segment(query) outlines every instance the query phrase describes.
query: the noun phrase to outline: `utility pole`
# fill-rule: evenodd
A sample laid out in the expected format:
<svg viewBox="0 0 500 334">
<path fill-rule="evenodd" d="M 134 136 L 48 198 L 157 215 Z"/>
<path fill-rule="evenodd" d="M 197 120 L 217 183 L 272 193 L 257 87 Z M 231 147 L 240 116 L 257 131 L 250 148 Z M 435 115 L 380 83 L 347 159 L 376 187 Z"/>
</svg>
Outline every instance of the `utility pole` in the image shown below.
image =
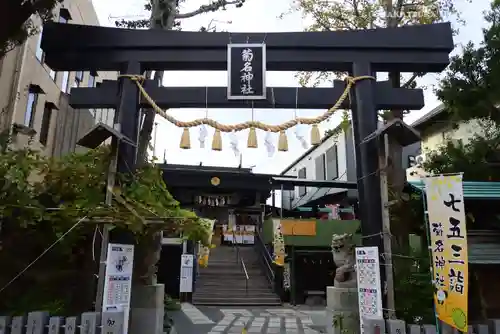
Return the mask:
<svg viewBox="0 0 500 334">
<path fill-rule="evenodd" d="M 115 109 L 114 120 L 114 126 L 111 135 L 112 140 L 111 147 L 111 160 L 108 172 L 105 205 L 111 205 L 113 197 L 113 189 L 116 183 L 116 172 L 131 173 L 135 165 L 136 159 L 136 148 L 139 117 L 137 110 L 137 106 L 139 102 L 139 95 L 135 83 L 126 78 L 121 78 L 119 85 L 120 89 L 119 100 Z M 109 240 L 109 233 L 111 229 L 111 224 L 105 224 L 103 231 L 101 243 L 97 289 L 95 304 L 95 312 L 102 312 L 103 304 L 107 255 Z M 120 73 L 134 75 L 140 74 L 140 64 L 137 62 L 130 62 L 124 66 Z"/>
<path fill-rule="evenodd" d="M 394 284 L 394 278 L 392 256 L 392 245 L 390 225 L 389 201 L 388 190 L 387 169 L 389 165 L 389 136 L 387 133 L 383 135 L 383 149 L 379 150 L 380 164 L 381 200 L 382 204 L 383 236 L 384 252 L 383 256 L 385 260 L 384 262 L 385 276 L 386 278 L 385 287 L 381 287 L 386 294 L 387 309 L 386 313 L 388 319 L 395 319 L 395 307 Z"/>
<path fill-rule="evenodd" d="M 388 173 L 389 169 L 400 162 L 390 160 L 390 145 L 397 144 L 404 147 L 420 141 L 420 135 L 416 130 L 409 126 L 400 119 L 394 119 L 381 126 L 371 135 L 365 141 L 377 140 L 378 158 L 378 168 L 380 179 L 380 189 L 382 225 L 382 241 L 381 264 L 385 267 L 381 270 L 381 274 L 385 279 L 381 281 L 382 285 L 384 306 L 386 310 L 385 314 L 388 319 L 395 319 L 395 302 L 393 260 L 392 259 L 392 237 L 390 225 L 390 207 L 393 201 L 389 201 L 388 186 Z M 392 139 L 396 143 L 390 143 Z"/>
<path fill-rule="evenodd" d="M 95 312 L 102 312 L 103 303 L 106 268 L 108 246 L 109 242 L 109 233 L 111 228 L 111 224 L 105 224 L 103 228 L 100 250 L 99 267 L 97 289 L 95 304 Z M 118 143 L 119 141 L 116 137 L 112 137 L 111 152 L 111 159 L 108 171 L 105 203 L 108 207 L 112 204 L 112 199 L 113 197 L 112 190 L 115 185 L 117 168 L 118 155 L 119 147 Z M 115 121 L 115 129 L 119 131 L 119 124 L 117 124 L 117 112 L 115 112 L 114 123 Z"/>
</svg>

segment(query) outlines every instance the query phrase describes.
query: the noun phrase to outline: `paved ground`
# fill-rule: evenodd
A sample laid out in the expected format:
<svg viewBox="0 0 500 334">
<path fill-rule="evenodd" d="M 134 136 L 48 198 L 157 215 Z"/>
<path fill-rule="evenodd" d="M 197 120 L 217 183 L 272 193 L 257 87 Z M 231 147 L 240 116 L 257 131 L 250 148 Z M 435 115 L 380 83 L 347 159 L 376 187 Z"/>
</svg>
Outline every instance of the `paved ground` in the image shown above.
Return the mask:
<svg viewBox="0 0 500 334">
<path fill-rule="evenodd" d="M 174 325 L 178 334 L 235 334 L 242 333 L 243 328 L 247 330 L 247 333 L 304 334 L 308 334 L 325 333 L 326 317 L 325 313 L 323 309 L 300 308 L 292 307 L 266 308 L 240 308 L 196 307 L 186 303 L 182 305 L 182 311 L 174 312 L 170 314 L 174 321 Z"/>
</svg>

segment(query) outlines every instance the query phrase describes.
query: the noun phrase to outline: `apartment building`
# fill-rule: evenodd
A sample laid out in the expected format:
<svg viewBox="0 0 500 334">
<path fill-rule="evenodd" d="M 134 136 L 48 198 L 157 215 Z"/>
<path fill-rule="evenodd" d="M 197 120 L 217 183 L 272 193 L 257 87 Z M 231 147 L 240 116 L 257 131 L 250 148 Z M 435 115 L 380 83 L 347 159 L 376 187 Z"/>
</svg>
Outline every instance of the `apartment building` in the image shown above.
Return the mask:
<svg viewBox="0 0 500 334">
<path fill-rule="evenodd" d="M 76 141 L 96 122 L 101 121 L 112 125 L 114 110 L 75 110 L 69 106 L 69 95 L 73 87 L 93 87 L 99 84 L 104 79 L 116 79 L 116 73 L 102 72 L 55 72 L 44 63 L 44 53 L 40 46 L 43 27 L 40 27 L 40 34 L 30 37 L 23 45 L 8 53 L 0 62 L 0 131 L 10 130 L 15 147 L 22 147 L 30 143 L 32 147 L 40 150 L 49 155 L 58 156 L 77 150 Z M 91 0 L 66 0 L 54 9 L 56 20 L 61 23 L 74 24 L 99 25 L 98 19 Z M 41 23 L 38 17 L 32 17 L 35 22 Z"/>
<path fill-rule="evenodd" d="M 317 145 L 313 146 L 298 158 L 280 174 L 284 176 L 294 176 L 302 179 L 346 181 L 356 182 L 356 172 L 354 142 L 352 129 L 348 128 L 330 136 L 325 136 L 321 142 Z M 292 191 L 282 191 L 282 207 L 287 210 L 292 210 L 301 206 L 308 206 L 318 200 L 323 198 L 330 197 L 340 194 L 355 198 L 357 197 L 357 192 L 344 189 L 301 187 L 297 187 Z"/>
<path fill-rule="evenodd" d="M 320 144 L 312 147 L 297 159 L 280 174 L 286 176 L 294 176 L 302 179 L 317 180 L 323 180 L 347 182 L 357 182 L 357 177 L 355 147 L 352 126 L 329 136 L 325 136 Z M 297 187 L 292 191 L 282 191 L 282 207 L 287 210 L 293 210 L 299 207 L 319 205 L 329 205 L 341 202 L 357 203 L 357 190 L 351 190 L 339 188 L 329 188 Z M 420 143 L 417 143 L 403 147 L 402 158 L 403 168 L 408 168 L 411 164 L 416 153 L 420 151 Z M 379 126 L 383 125 L 382 121 Z"/>
<path fill-rule="evenodd" d="M 411 163 L 406 173 L 408 180 L 420 180 L 420 175 L 425 174 L 421 166 L 429 152 L 436 150 L 450 139 L 463 141 L 465 143 L 476 134 L 481 134 L 482 129 L 478 122 L 474 120 L 466 122 L 455 123 L 450 120 L 450 114 L 446 111 L 445 106 L 441 104 L 420 118 L 415 121 L 412 125 L 415 129 L 419 131 L 421 135 L 421 149 L 409 156 Z"/>
</svg>

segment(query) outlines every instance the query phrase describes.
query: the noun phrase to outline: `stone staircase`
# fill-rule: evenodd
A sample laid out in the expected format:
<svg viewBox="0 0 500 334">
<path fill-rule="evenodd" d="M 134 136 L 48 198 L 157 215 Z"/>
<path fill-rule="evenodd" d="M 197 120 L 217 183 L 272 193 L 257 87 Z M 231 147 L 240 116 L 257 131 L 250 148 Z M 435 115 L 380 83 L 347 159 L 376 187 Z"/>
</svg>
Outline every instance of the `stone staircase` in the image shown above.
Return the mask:
<svg viewBox="0 0 500 334">
<path fill-rule="evenodd" d="M 218 246 L 210 251 L 208 267 L 200 269 L 199 275 L 196 281 L 195 291 L 193 294 L 193 304 L 197 305 L 252 306 L 277 306 L 281 305 L 280 299 L 273 291 L 271 285 L 262 271 L 257 253 L 252 246 L 240 246 L 237 248 L 231 246 Z M 241 262 L 241 258 L 244 261 L 247 271 L 249 279 L 247 280 Z M 239 260 L 237 260 L 237 249 L 239 253 Z"/>
</svg>

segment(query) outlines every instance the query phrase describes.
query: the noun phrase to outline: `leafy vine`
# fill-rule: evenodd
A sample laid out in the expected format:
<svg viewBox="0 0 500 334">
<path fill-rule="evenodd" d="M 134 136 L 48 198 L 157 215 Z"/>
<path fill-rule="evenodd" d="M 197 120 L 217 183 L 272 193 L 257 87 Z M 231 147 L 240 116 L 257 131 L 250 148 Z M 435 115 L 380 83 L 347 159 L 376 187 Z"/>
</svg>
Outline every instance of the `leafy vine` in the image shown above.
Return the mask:
<svg viewBox="0 0 500 334">
<path fill-rule="evenodd" d="M 110 155 L 109 147 L 102 147 L 82 153 L 75 153 L 59 158 L 50 158 L 31 148 L 12 150 L 6 141 L 0 152 L 0 264 L 4 269 L 0 274 L 0 289 L 50 246 L 55 243 L 54 249 L 46 254 L 2 292 L 0 310 L 28 310 L 57 302 L 57 309 L 85 311 L 92 307 L 92 298 L 95 281 L 95 261 L 97 230 L 103 222 L 134 235 L 137 251 L 134 263 L 137 268 L 137 283 L 150 284 L 156 271 L 158 247 L 151 245 L 151 240 L 158 237 L 160 231 L 181 232 L 184 237 L 206 244 L 211 232 L 206 224 L 191 211 L 182 209 L 169 192 L 162 176 L 162 171 L 153 164 L 145 164 L 133 173 L 117 173 L 117 185 L 113 190 L 113 200 L 111 205 L 104 204 Z M 79 288 L 61 288 L 70 281 Z M 46 288 L 37 290 L 29 288 L 43 284 Z M 74 290 L 79 292 L 72 295 L 68 290 Z"/>
</svg>

